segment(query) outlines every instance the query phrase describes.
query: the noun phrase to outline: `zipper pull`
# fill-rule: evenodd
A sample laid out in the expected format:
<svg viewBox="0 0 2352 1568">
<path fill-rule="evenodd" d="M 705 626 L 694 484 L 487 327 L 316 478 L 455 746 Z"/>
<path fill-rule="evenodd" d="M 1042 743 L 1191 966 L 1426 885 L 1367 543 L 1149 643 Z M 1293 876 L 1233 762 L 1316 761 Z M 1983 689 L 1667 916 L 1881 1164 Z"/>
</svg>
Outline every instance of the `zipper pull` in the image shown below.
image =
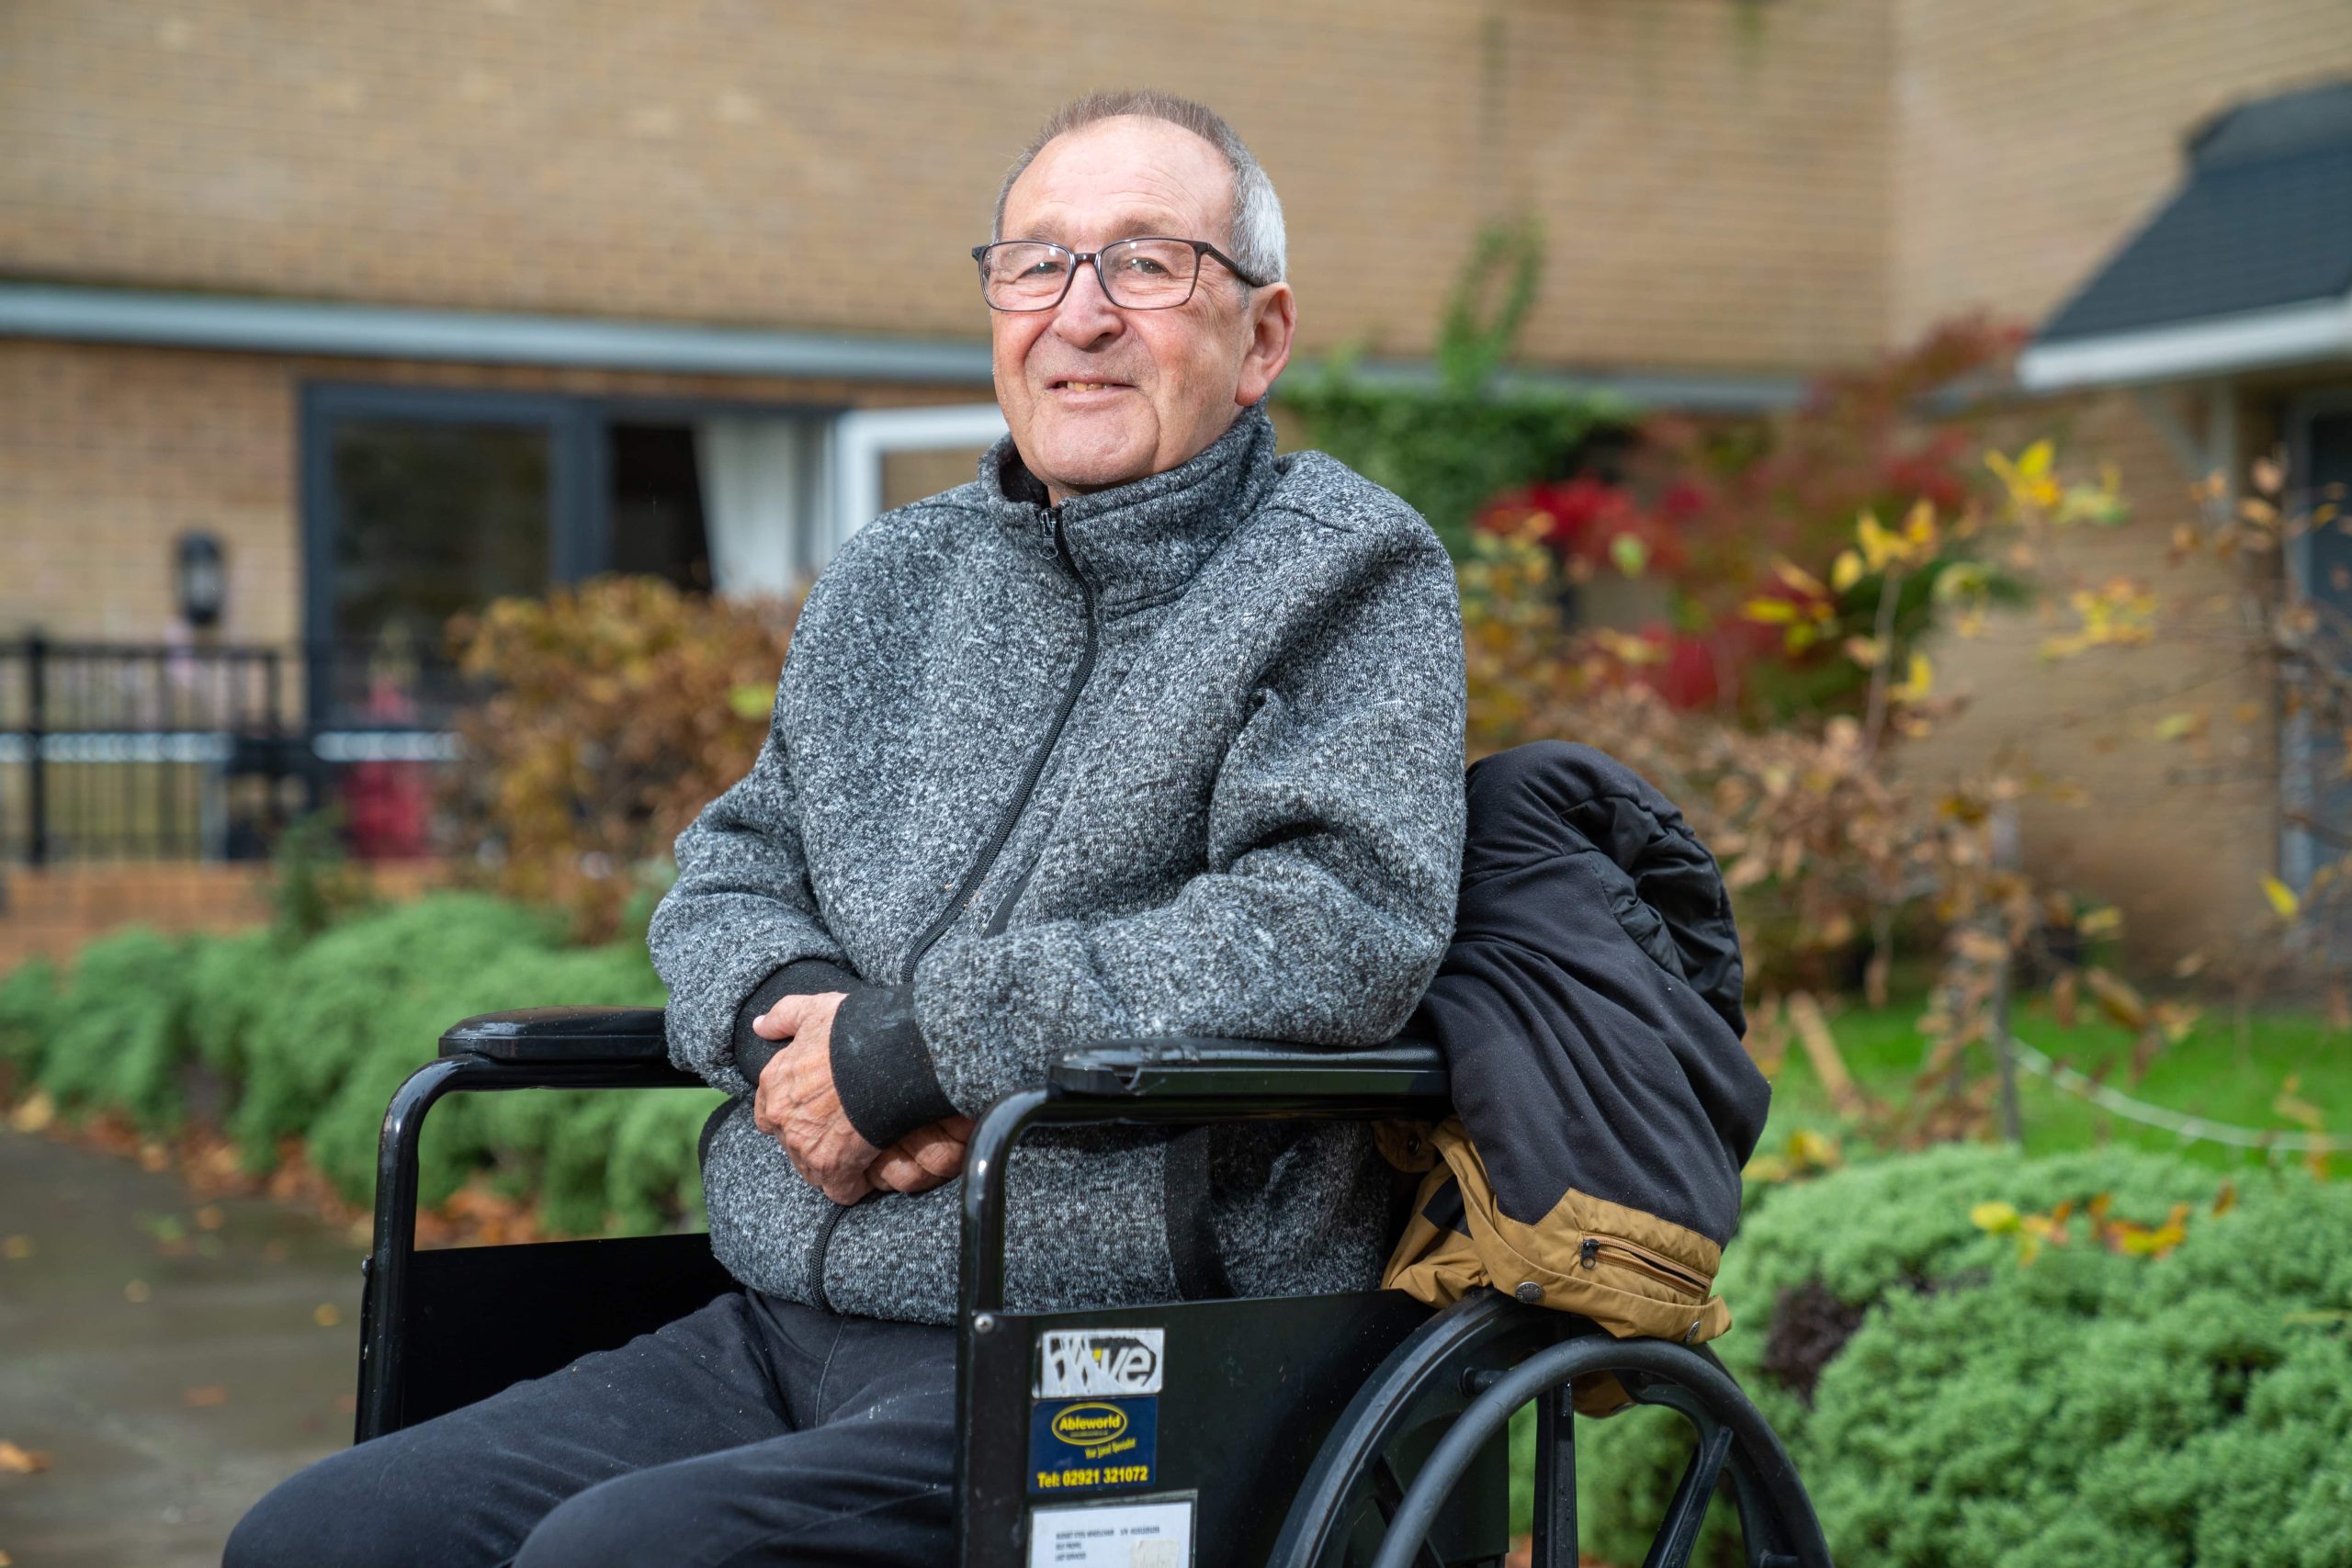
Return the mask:
<svg viewBox="0 0 2352 1568">
<path fill-rule="evenodd" d="M 1588 1236 L 1581 1241 L 1579 1250 L 1581 1266 L 1589 1269 L 1596 1268 L 1600 1243 L 1597 1237 Z"/>
</svg>

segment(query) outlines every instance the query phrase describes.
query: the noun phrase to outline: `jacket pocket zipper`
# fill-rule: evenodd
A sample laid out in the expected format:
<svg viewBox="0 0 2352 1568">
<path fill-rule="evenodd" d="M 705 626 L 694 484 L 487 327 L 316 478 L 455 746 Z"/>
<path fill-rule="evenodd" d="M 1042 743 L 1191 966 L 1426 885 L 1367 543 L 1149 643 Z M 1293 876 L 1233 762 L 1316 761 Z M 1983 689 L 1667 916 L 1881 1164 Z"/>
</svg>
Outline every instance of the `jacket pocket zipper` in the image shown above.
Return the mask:
<svg viewBox="0 0 2352 1568">
<path fill-rule="evenodd" d="M 1587 1235 L 1580 1245 L 1579 1262 L 1584 1269 L 1594 1269 L 1604 1257 L 1614 1265 L 1633 1269 L 1663 1284 L 1702 1298 L 1709 1293 L 1711 1282 L 1694 1271 L 1654 1251 L 1618 1239 Z"/>
</svg>

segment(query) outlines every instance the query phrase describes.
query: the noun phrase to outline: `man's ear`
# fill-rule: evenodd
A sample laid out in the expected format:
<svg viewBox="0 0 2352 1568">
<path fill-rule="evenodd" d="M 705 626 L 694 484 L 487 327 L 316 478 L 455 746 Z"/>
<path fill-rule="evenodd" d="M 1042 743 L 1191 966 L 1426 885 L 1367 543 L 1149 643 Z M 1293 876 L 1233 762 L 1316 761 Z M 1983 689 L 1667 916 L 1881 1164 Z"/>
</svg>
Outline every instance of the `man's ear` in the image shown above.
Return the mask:
<svg viewBox="0 0 2352 1568">
<path fill-rule="evenodd" d="M 1290 357 L 1296 325 L 1295 295 L 1288 282 L 1276 282 L 1255 291 L 1250 306 L 1250 338 L 1246 344 L 1236 393 L 1236 403 L 1246 408 L 1262 400 Z"/>
</svg>

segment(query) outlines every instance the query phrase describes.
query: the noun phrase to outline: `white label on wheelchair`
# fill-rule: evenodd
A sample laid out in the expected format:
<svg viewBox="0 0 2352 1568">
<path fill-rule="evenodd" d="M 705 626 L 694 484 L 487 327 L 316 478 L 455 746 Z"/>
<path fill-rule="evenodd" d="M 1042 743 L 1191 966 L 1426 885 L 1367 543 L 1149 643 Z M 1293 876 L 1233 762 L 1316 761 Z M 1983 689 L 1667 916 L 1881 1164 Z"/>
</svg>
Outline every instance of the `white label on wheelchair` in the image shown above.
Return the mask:
<svg viewBox="0 0 2352 1568">
<path fill-rule="evenodd" d="M 1163 1385 L 1165 1330 L 1158 1328 L 1045 1331 L 1040 1336 L 1035 1396 L 1041 1398 L 1159 1393 Z"/>
<path fill-rule="evenodd" d="M 1039 1508 L 1031 1510 L 1028 1568 L 1192 1568 L 1194 1500 L 1188 1496 L 1175 1499 Z"/>
</svg>

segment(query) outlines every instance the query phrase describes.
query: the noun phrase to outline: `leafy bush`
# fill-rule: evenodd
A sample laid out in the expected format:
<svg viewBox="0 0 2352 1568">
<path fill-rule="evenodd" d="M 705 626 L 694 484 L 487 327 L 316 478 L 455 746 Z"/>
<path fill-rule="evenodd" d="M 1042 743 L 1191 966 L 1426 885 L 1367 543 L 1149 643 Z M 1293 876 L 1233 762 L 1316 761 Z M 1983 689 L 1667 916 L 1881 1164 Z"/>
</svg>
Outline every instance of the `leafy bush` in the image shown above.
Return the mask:
<svg viewBox="0 0 2352 1568">
<path fill-rule="evenodd" d="M 666 858 L 672 840 L 704 805 L 746 773 L 765 735 L 794 612 L 790 606 L 746 604 L 685 593 L 657 578 L 609 577 L 551 591 L 543 600 L 504 599 L 451 626 L 466 672 L 488 682 L 492 695 L 459 716 L 466 750 L 454 807 L 462 842 L 507 896 L 567 912 L 579 937 L 610 938 L 625 908 Z"/>
<path fill-rule="evenodd" d="M 1948 1146 L 1772 1190 L 1755 1207 L 1718 1282 L 1740 1320 L 1716 1349 L 1790 1446 L 1841 1562 L 1928 1568 L 2193 1564 L 2197 1568 L 2321 1568 L 2352 1560 L 2352 1190 L 2283 1172 L 2233 1192 L 2215 1172 L 2169 1158 L 2112 1150 L 2025 1161 L 1999 1147 Z M 1612 1562 L 1636 1561 L 1679 1477 L 1689 1448 L 1679 1418 L 1644 1409 L 1608 1422 L 1579 1450 L 1587 1546 Z M 1714 1562 L 1734 1560 L 1719 1502 Z"/>
<path fill-rule="evenodd" d="M 119 1112 L 150 1135 L 170 1135 L 188 1122 L 194 1100 L 207 1100 L 254 1173 L 272 1169 L 292 1139 L 346 1201 L 364 1204 L 373 1190 L 377 1138 L 385 1106 L 401 1079 L 434 1055 L 441 1030 L 471 1014 L 537 1005 L 660 1006 L 663 994 L 636 935 L 600 948 L 566 947 L 560 919 L 478 893 L 447 893 L 350 919 L 297 945 L 265 931 L 176 941 L 132 928 L 91 943 L 63 980 L 43 966 L 27 966 L 0 984 L 0 1053 L 20 1088 L 46 1091 L 67 1117 Z M 699 1211 L 695 1134 L 717 1100 L 708 1090 L 637 1094 L 539 1093 L 457 1097 L 435 1110 L 421 1153 L 421 1199 L 434 1206 L 478 1177 L 518 1198 L 537 1197 L 548 1225 L 568 1231 L 662 1228 Z"/>
<path fill-rule="evenodd" d="M 1435 355 L 1439 374 L 1433 384 L 1377 379 L 1361 373 L 1351 352 L 1283 381 L 1281 404 L 1303 421 L 1310 443 L 1412 502 L 1459 558 L 1468 552 L 1473 515 L 1500 491 L 1572 472 L 1595 439 L 1623 429 L 1631 407 L 1611 395 L 1502 385 L 1497 375 L 1535 297 L 1543 248 L 1532 229 L 1493 228 L 1480 234 L 1441 323 Z M 1501 291 L 1490 310 L 1483 309 L 1489 289 Z"/>
</svg>

